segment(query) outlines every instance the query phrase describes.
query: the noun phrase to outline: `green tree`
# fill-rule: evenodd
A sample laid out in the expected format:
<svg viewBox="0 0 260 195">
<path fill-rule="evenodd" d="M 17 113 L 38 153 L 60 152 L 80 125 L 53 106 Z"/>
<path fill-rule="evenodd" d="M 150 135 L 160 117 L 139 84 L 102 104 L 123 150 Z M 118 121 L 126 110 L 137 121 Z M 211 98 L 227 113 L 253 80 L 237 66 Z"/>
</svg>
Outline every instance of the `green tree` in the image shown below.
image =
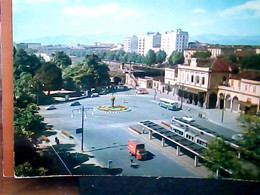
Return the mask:
<svg viewBox="0 0 260 195">
<path fill-rule="evenodd" d="M 181 52 L 173 51 L 168 60 L 168 61 L 171 66 L 179 64 L 183 64 L 184 62 L 184 57 L 182 53 Z"/>
<path fill-rule="evenodd" d="M 208 144 L 208 149 L 203 152 L 206 162 L 206 166 L 211 170 L 215 172 L 217 169 L 221 169 L 228 170 L 231 178 L 251 180 L 259 180 L 260 178 L 260 135 L 260 120 L 259 116 L 245 115 L 247 116 L 242 116 L 239 120 L 243 122 L 245 126 L 245 130 L 242 137 L 237 140 L 236 143 L 239 147 L 237 148 L 231 147 L 230 143 L 226 142 L 221 138 L 215 138 L 210 142 Z"/>
<path fill-rule="evenodd" d="M 49 95 L 51 90 L 58 90 L 62 88 L 62 74 L 61 69 L 56 66 L 57 65 L 51 62 L 46 62 L 48 63 L 43 64 L 36 72 L 35 78 L 40 82 L 43 87 L 43 89 L 48 91 L 48 95 Z"/>
<path fill-rule="evenodd" d="M 198 51 L 194 53 L 193 57 L 198 58 L 209 58 L 211 56 L 211 52 L 209 51 Z"/>
<path fill-rule="evenodd" d="M 101 62 L 100 58 L 97 57 L 99 56 L 93 55 L 87 55 L 85 59 L 83 64 L 79 64 L 75 65 L 72 67 L 68 67 L 64 72 L 63 77 L 66 88 L 68 88 L 79 91 L 90 89 L 90 88 L 98 86 L 104 86 L 109 84 L 110 79 L 109 72 L 108 74 L 109 69 L 107 65 Z"/>
<path fill-rule="evenodd" d="M 70 66 L 72 62 L 70 57 L 63 51 L 57 51 L 57 53 L 56 51 L 52 61 L 60 68 L 63 69 L 69 66 L 69 64 Z"/>
<path fill-rule="evenodd" d="M 231 144 L 226 143 L 222 138 L 215 137 L 212 141 L 208 143 L 208 149 L 204 151 L 203 155 L 204 154 L 206 162 L 205 164 L 211 171 L 216 172 L 219 168 L 219 170 L 223 168 L 229 170 L 230 172 L 233 168 L 233 162 L 235 158 L 236 154 L 232 149 L 230 145 Z"/>
<path fill-rule="evenodd" d="M 156 52 L 156 63 L 159 63 L 160 64 L 164 62 L 166 58 L 166 52 L 162 50 L 158 50 L 160 51 Z"/>
<path fill-rule="evenodd" d="M 41 167 L 37 169 L 32 166 L 28 161 L 25 162 L 15 167 L 15 175 L 20 177 L 33 176 L 42 176 L 46 175 L 46 174 L 48 170 L 43 167 Z"/>
<path fill-rule="evenodd" d="M 145 58 L 146 58 L 146 64 L 150 66 L 154 63 L 156 62 L 156 55 L 154 51 L 153 50 L 149 50 Z"/>
<path fill-rule="evenodd" d="M 24 72 L 30 73 L 30 74 L 34 75 L 36 71 L 42 64 L 39 58 L 34 55 L 35 54 L 29 55 L 28 55 L 24 49 L 19 49 L 19 50 L 15 52 L 14 59 L 14 64 L 13 62 L 14 68 L 14 76 L 15 78 L 19 78 L 20 74 Z"/>
<path fill-rule="evenodd" d="M 227 59 L 233 62 L 233 63 L 237 63 L 238 62 L 236 54 L 232 53 L 233 54 L 229 54 Z"/>
<path fill-rule="evenodd" d="M 260 70 L 260 65 L 259 67 L 260 61 L 260 54 L 251 54 L 253 55 L 249 55 L 245 57 L 242 61 L 242 67 L 246 69 L 251 69 Z"/>
</svg>

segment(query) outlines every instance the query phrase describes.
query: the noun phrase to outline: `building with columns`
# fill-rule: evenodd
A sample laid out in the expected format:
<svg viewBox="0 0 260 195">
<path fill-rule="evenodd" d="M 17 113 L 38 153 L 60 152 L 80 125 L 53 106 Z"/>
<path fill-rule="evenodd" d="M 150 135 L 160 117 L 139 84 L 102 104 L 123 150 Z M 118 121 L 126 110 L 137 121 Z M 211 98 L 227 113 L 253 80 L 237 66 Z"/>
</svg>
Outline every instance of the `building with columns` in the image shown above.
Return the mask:
<svg viewBox="0 0 260 195">
<path fill-rule="evenodd" d="M 177 70 L 178 71 L 177 82 L 175 79 L 175 85 L 174 89 L 177 93 L 173 94 L 183 98 L 183 100 L 189 103 L 203 107 L 208 108 L 215 108 L 217 104 L 217 100 L 218 88 L 219 85 L 226 85 L 229 77 L 234 73 L 238 71 L 238 67 L 233 63 L 224 59 L 220 58 L 212 59 L 200 59 L 192 58 L 190 64 L 178 65 Z M 170 81 L 168 77 L 173 72 L 166 69 L 165 72 L 165 83 L 169 83 Z"/>
<path fill-rule="evenodd" d="M 229 78 L 228 83 L 227 85 L 220 85 L 218 88 L 218 97 L 217 106 L 218 108 L 227 110 L 232 112 L 239 113 L 247 113 L 249 112 L 254 114 L 259 111 L 260 97 L 260 72 L 258 71 L 244 71 L 240 73 L 235 75 L 234 75 Z"/>
</svg>

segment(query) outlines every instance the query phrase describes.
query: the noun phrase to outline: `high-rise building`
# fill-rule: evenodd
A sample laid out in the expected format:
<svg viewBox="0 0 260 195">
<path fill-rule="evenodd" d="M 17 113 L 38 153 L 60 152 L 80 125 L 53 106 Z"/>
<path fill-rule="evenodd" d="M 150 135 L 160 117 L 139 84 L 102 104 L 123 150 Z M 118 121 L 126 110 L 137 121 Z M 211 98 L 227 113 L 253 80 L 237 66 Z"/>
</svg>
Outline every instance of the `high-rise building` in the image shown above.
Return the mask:
<svg viewBox="0 0 260 195">
<path fill-rule="evenodd" d="M 141 55 L 145 55 L 147 54 L 149 50 L 154 50 L 155 52 L 159 51 L 161 44 L 161 34 L 157 32 L 157 33 L 152 32 L 148 32 L 147 34 L 139 36 L 138 39 L 138 54 Z"/>
<path fill-rule="evenodd" d="M 135 36 L 127 37 L 124 39 L 124 51 L 130 53 L 137 53 L 138 47 L 138 40 L 137 36 L 133 35 Z"/>
<path fill-rule="evenodd" d="M 140 35 L 138 38 L 138 54 L 141 55 L 146 55 L 144 54 L 145 44 L 145 36 L 147 35 Z"/>
<path fill-rule="evenodd" d="M 188 32 L 185 32 L 180 29 L 175 30 L 177 31 L 167 31 L 161 35 L 161 50 L 163 50 L 166 52 L 167 56 L 169 56 L 171 55 L 173 51 L 183 52 L 184 49 L 188 48 L 188 39 L 189 37 Z"/>
</svg>

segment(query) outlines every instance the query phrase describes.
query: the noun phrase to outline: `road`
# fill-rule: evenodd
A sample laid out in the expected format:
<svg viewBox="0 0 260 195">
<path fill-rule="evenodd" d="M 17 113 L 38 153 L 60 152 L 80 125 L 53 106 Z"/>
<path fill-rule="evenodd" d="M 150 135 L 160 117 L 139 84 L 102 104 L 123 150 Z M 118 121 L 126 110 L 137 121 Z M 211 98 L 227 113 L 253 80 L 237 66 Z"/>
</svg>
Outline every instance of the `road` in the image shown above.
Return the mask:
<svg viewBox="0 0 260 195">
<path fill-rule="evenodd" d="M 165 148 L 161 148 L 159 142 L 147 140 L 147 135 L 143 135 L 135 134 L 127 128 L 143 120 L 160 120 L 169 121 L 173 115 L 176 117 L 181 117 L 186 114 L 196 117 L 198 113 L 195 111 L 187 111 L 187 108 L 179 112 L 167 110 L 158 106 L 158 100 L 154 100 L 152 94 L 148 95 L 136 95 L 134 91 L 132 90 L 125 92 L 121 92 L 115 93 L 115 104 L 128 105 L 132 111 L 117 113 L 106 113 L 98 111 L 97 108 L 100 105 L 111 105 L 110 95 L 106 95 L 94 98 L 88 98 L 80 100 L 81 105 L 85 107 L 90 107 L 94 108 L 94 114 L 92 115 L 90 109 L 87 113 L 87 116 L 85 120 L 84 131 L 84 150 L 86 153 L 94 156 L 94 161 L 106 168 L 108 160 L 112 160 L 111 166 L 114 168 L 122 168 L 123 170 L 122 175 L 135 176 L 164 176 L 187 177 L 198 177 L 199 174 L 196 173 L 192 167 L 183 166 L 188 164 L 181 161 L 172 155 L 174 151 L 169 147 Z M 75 129 L 80 128 L 81 126 L 81 114 L 80 114 L 74 110 L 74 114 L 73 119 L 71 116 L 72 110 L 81 107 L 71 107 L 69 102 L 55 105 L 57 109 L 55 110 L 45 110 L 46 106 L 41 106 L 40 114 L 45 117 L 45 122 L 54 126 L 53 128 L 57 130 L 64 130 L 70 133 L 78 143 L 77 148 L 80 149 L 81 145 L 81 134 L 76 134 Z M 137 168 L 131 168 L 129 165 L 131 157 L 128 152 L 126 146 L 127 140 L 132 138 L 141 139 L 145 144 L 148 151 L 154 155 L 151 160 L 141 161 L 133 160 L 140 166 Z M 207 124 L 208 122 L 201 119 L 200 123 Z M 122 103 L 124 99 L 125 103 Z"/>
</svg>

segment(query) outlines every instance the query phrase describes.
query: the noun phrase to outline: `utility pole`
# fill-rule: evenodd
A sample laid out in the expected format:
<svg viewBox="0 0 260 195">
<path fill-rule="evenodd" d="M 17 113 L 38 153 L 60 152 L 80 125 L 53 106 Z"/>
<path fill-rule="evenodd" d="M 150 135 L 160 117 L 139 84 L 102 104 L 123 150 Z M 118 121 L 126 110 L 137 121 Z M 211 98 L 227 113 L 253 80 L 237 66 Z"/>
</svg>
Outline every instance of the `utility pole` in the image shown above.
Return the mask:
<svg viewBox="0 0 260 195">
<path fill-rule="evenodd" d="M 73 116 L 73 111 L 76 111 L 81 112 L 81 128 L 77 129 L 76 130 L 77 135 L 79 133 L 81 133 L 81 150 L 83 153 L 84 149 L 84 118 L 86 118 L 86 114 L 88 110 L 92 110 L 92 116 L 93 114 L 93 108 L 85 108 L 83 105 L 81 108 L 77 109 L 73 109 L 72 112 L 72 118 Z"/>
</svg>

